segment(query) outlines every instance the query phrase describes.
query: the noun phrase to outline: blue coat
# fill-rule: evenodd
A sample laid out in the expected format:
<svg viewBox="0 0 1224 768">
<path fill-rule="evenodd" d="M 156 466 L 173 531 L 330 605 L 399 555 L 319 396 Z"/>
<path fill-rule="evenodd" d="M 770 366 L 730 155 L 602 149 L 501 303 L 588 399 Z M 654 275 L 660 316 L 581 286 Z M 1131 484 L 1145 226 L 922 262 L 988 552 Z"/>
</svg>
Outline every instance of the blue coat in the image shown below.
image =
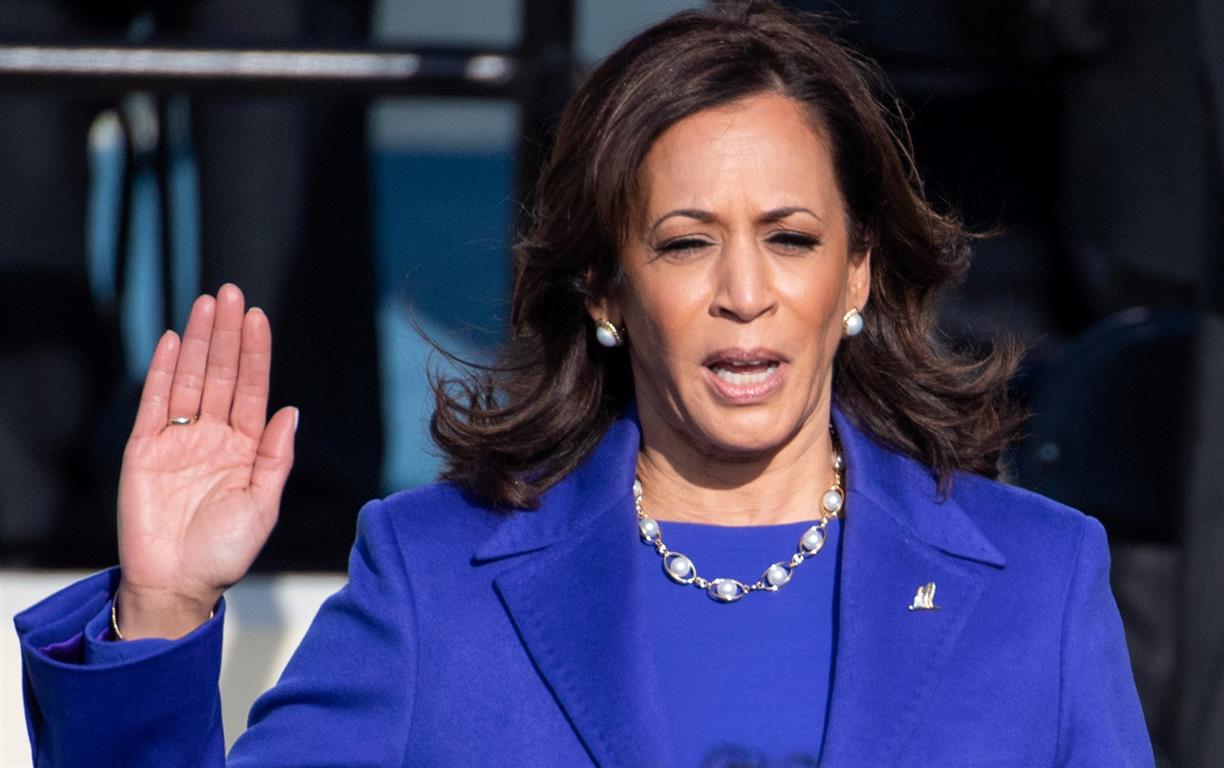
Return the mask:
<svg viewBox="0 0 1224 768">
<path fill-rule="evenodd" d="M 231 766 L 644 766 L 668 764 L 658 725 L 666 718 L 699 716 L 665 697 L 643 655 L 645 624 L 634 568 L 641 567 L 631 491 L 639 433 L 629 415 L 615 423 L 590 459 L 547 494 L 539 511 L 506 516 L 489 511 L 448 484 L 429 485 L 368 504 L 361 512 L 347 586 L 325 603 L 278 684 L 253 706 L 249 728 L 230 753 Z M 823 766 L 1151 766 L 1153 759 L 1108 578 L 1107 540 L 1098 522 L 1042 497 L 971 475 L 957 475 L 950 498 L 939 501 L 929 469 L 881 446 L 834 412 L 848 466 L 839 631 Z M 217 682 L 224 612 L 181 641 L 100 642 L 116 575 L 113 569 L 77 583 L 19 615 L 30 731 L 38 766 L 209 766 L 223 763 Z M 935 610 L 908 610 L 918 585 L 936 583 Z"/>
</svg>

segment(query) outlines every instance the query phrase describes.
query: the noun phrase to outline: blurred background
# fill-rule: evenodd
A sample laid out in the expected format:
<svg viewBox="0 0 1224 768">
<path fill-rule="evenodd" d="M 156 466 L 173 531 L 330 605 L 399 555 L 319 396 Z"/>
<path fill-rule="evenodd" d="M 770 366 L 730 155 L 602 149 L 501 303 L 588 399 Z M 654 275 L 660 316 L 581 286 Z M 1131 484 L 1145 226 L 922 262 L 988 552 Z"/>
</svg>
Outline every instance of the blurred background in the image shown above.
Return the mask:
<svg viewBox="0 0 1224 768">
<path fill-rule="evenodd" d="M 147 360 L 163 328 L 182 329 L 192 298 L 232 280 L 270 316 L 276 336 L 272 405 L 297 404 L 304 414 L 280 523 L 250 578 L 232 594 L 223 680 L 228 738 L 237 736 L 251 697 L 271 683 L 322 597 L 340 584 L 361 503 L 433 478 L 439 465 L 427 438 L 427 366 L 437 364 L 412 322 L 455 353 L 479 357 L 495 346 L 505 325 L 509 244 L 519 204 L 530 188 L 557 114 L 582 74 L 630 34 L 697 1 L 679 0 L 6 0 L 0 4 L 0 571 L 3 620 L 79 574 L 115 563 L 114 507 L 119 463 Z M 942 324 L 951 344 L 982 348 L 1000 334 L 1022 338 L 1029 350 L 1014 391 L 1034 412 L 1024 437 L 1007 456 L 1007 478 L 1095 515 L 1111 534 L 1114 582 L 1148 723 L 1162 766 L 1224 765 L 1224 211 L 1224 4 L 1215 0 L 841 0 L 793 0 L 790 5 L 826 14 L 839 35 L 880 62 L 903 102 L 929 193 L 976 228 L 1000 233 L 976 245 L 973 272 L 946 303 Z M 21 764 L 20 670 L 13 631 L 0 629 L 0 765 Z"/>
</svg>

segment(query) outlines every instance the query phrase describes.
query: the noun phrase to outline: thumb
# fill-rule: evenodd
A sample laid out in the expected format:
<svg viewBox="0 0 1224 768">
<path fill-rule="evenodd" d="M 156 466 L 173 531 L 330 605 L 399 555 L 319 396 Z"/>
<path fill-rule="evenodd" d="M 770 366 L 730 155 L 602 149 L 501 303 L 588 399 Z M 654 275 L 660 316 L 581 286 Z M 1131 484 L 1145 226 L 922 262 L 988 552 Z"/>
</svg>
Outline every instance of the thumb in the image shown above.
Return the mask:
<svg viewBox="0 0 1224 768">
<path fill-rule="evenodd" d="M 299 418 L 299 410 L 295 407 L 286 407 L 277 411 L 266 425 L 258 447 L 252 470 L 250 485 L 255 495 L 275 509 L 279 507 L 281 494 L 293 464 L 294 454 L 294 440 Z"/>
</svg>

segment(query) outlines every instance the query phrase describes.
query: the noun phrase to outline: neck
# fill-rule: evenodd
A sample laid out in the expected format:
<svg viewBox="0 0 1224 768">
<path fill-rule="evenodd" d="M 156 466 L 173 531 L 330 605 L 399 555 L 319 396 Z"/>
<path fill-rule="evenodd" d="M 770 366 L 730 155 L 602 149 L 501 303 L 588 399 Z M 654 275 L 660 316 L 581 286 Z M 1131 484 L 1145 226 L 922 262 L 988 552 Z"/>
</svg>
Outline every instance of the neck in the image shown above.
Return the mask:
<svg viewBox="0 0 1224 768">
<path fill-rule="evenodd" d="M 729 526 L 770 525 L 819 519 L 821 498 L 834 481 L 828 402 L 827 398 L 789 440 L 771 450 L 745 455 L 719 453 L 696 443 L 683 434 L 668 430 L 656 414 L 639 412 L 644 444 L 638 458 L 637 473 L 643 485 L 643 503 L 646 513 L 656 520 L 706 523 Z"/>
</svg>

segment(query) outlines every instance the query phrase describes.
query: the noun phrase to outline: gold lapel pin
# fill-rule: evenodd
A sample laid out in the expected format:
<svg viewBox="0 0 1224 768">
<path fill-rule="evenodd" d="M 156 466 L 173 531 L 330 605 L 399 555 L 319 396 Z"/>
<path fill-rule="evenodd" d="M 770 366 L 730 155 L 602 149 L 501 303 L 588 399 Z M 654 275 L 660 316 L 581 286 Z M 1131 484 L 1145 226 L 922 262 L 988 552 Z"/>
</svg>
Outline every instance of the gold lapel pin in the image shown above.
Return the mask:
<svg viewBox="0 0 1224 768">
<path fill-rule="evenodd" d="M 935 605 L 934 601 L 936 586 L 935 582 L 929 582 L 918 587 L 912 602 L 908 607 L 908 610 L 913 611 L 924 610 L 922 611 L 939 610 L 940 606 Z"/>
</svg>

